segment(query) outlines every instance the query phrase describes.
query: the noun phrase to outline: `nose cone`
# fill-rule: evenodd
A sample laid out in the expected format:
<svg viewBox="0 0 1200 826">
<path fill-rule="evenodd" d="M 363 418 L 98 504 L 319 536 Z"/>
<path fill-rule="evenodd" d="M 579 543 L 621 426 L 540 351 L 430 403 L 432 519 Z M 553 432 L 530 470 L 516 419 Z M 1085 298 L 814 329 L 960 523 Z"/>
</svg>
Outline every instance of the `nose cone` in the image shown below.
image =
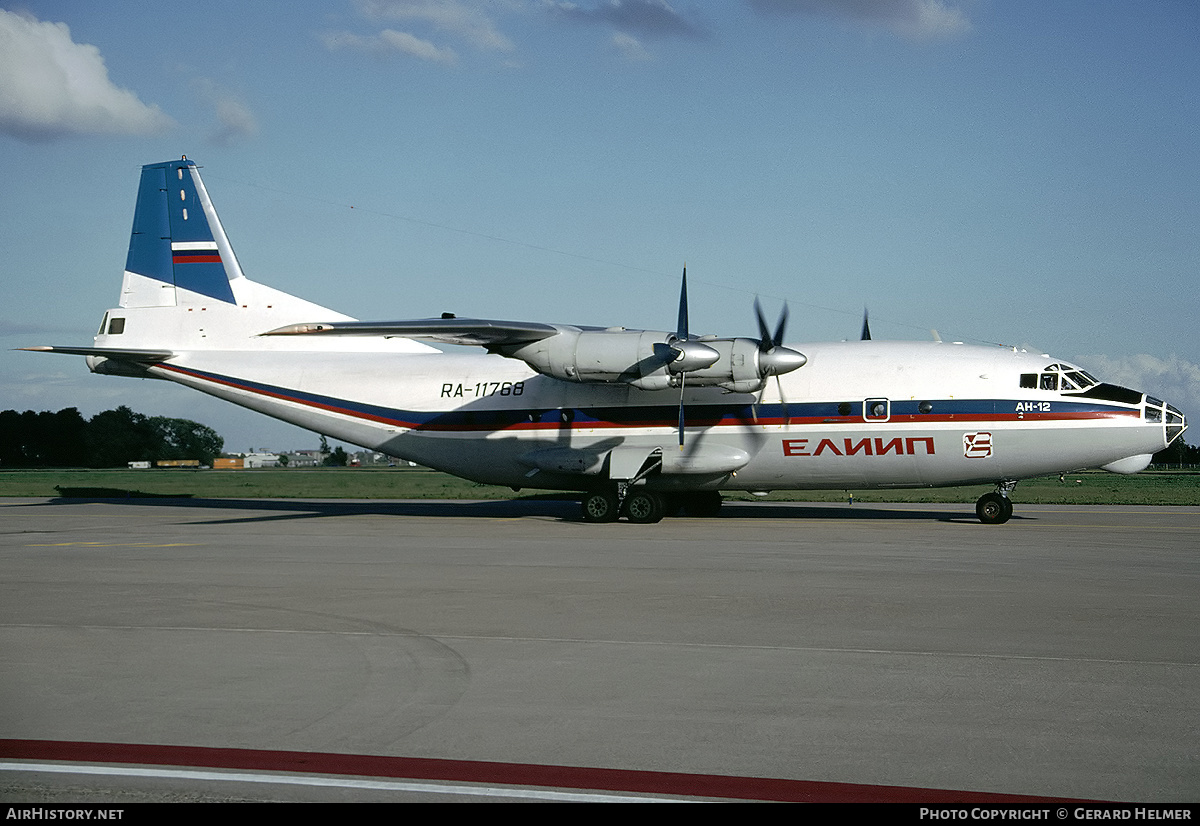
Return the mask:
<svg viewBox="0 0 1200 826">
<path fill-rule="evenodd" d="M 759 354 L 759 367 L 761 375 L 779 375 L 790 372 L 806 364 L 807 358 L 802 353 L 783 346 L 776 346 L 768 351 Z"/>
<path fill-rule="evenodd" d="M 708 368 L 720 358 L 720 352 L 700 342 L 692 341 L 677 340 L 669 345 L 669 356 L 673 359 L 668 366 L 671 373 L 678 373 Z"/>
</svg>

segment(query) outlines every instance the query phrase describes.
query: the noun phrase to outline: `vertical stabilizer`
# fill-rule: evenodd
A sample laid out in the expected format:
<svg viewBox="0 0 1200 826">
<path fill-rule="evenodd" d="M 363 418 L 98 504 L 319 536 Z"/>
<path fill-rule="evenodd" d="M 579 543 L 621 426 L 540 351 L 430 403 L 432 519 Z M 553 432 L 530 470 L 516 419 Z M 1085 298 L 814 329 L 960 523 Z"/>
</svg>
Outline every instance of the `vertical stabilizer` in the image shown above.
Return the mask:
<svg viewBox="0 0 1200 826">
<path fill-rule="evenodd" d="M 184 159 L 143 166 L 120 304 L 124 307 L 156 307 L 216 301 L 236 304 L 232 283 L 244 277 L 193 161 Z"/>
<path fill-rule="evenodd" d="M 352 317 L 245 278 L 194 162 L 184 159 L 143 166 L 141 176 L 119 307 L 108 311 L 94 341 L 96 348 L 157 353 L 196 350 L 234 350 L 272 351 L 313 349 L 313 342 L 284 342 L 260 335 L 288 324 L 351 321 Z M 380 342 L 366 338 L 355 342 L 320 342 L 320 351 L 378 351 Z M 435 352 L 434 348 L 405 339 L 391 338 L 383 346 L 393 352 Z"/>
</svg>

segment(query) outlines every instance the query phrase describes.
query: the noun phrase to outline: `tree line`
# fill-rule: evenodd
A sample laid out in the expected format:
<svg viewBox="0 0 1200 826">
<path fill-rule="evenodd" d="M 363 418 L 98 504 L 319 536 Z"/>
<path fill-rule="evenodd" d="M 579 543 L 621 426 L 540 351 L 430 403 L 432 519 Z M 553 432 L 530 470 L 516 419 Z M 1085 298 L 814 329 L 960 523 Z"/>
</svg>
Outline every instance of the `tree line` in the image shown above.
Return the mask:
<svg viewBox="0 0 1200 826">
<path fill-rule="evenodd" d="M 210 427 L 190 420 L 140 414 L 124 406 L 85 419 L 76 408 L 42 412 L 7 410 L 0 412 L 0 468 L 56 467 L 88 467 L 92 468 L 125 467 L 129 461 L 155 461 L 169 459 L 196 459 L 210 467 L 223 448 L 223 439 Z"/>
<path fill-rule="evenodd" d="M 1169 447 L 1155 454 L 1152 463 L 1159 464 L 1195 465 L 1200 464 L 1200 447 L 1190 445 L 1185 443 L 1180 437 Z"/>
</svg>

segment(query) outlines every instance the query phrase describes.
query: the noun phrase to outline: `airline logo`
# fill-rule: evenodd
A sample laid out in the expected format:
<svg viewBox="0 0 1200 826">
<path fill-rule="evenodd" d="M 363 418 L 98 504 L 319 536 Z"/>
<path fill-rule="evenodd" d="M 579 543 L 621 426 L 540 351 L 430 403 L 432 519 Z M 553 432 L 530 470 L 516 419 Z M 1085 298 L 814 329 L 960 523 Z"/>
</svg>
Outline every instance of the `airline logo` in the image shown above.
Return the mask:
<svg viewBox="0 0 1200 826">
<path fill-rule="evenodd" d="M 838 440 L 827 438 L 815 439 L 788 439 L 782 440 L 783 455 L 788 457 L 799 456 L 849 456 L 862 455 L 866 456 L 909 455 L 935 455 L 934 441 L 932 437 L 898 437 L 887 440 L 883 438 L 855 437 Z"/>
<path fill-rule="evenodd" d="M 992 454 L 992 434 L 989 432 L 979 432 L 975 433 L 964 433 L 964 453 L 965 457 L 970 459 L 981 458 L 989 458 Z"/>
<path fill-rule="evenodd" d="M 172 263 L 176 265 L 194 263 L 209 263 L 222 264 L 221 258 L 215 241 L 195 241 L 193 242 L 172 242 L 171 246 L 172 252 Z"/>
</svg>

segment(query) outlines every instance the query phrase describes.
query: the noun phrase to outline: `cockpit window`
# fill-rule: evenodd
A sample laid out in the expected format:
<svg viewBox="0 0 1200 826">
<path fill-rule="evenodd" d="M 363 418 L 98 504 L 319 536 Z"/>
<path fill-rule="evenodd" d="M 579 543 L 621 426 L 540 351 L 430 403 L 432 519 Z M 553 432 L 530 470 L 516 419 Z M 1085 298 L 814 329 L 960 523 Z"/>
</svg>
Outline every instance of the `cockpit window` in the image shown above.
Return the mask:
<svg viewBox="0 0 1200 826">
<path fill-rule="evenodd" d="M 1085 371 L 1081 370 L 1073 370 L 1065 374 L 1082 390 L 1099 383 L 1097 380 Z"/>
<path fill-rule="evenodd" d="M 1037 389 L 1053 391 L 1082 391 L 1099 384 L 1098 380 L 1085 371 L 1063 364 L 1055 363 L 1045 367 L 1041 374 L 1029 373 L 1021 373 L 1020 386 L 1027 389 Z"/>
</svg>

